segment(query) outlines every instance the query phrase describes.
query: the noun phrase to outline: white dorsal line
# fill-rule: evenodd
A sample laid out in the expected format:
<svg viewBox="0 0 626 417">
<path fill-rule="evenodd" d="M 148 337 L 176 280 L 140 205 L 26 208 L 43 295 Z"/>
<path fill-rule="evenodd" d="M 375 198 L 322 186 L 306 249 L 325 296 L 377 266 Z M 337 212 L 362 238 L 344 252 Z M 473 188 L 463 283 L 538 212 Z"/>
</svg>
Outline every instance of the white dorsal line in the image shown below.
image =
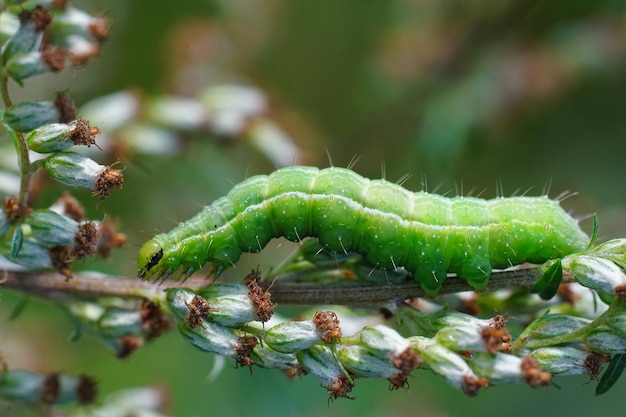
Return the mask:
<svg viewBox="0 0 626 417">
<path fill-rule="evenodd" d="M 348 164 L 346 168 L 350 170 L 352 170 L 354 166 L 358 163 L 362 156 L 355 154 L 352 158 Z"/>
</svg>

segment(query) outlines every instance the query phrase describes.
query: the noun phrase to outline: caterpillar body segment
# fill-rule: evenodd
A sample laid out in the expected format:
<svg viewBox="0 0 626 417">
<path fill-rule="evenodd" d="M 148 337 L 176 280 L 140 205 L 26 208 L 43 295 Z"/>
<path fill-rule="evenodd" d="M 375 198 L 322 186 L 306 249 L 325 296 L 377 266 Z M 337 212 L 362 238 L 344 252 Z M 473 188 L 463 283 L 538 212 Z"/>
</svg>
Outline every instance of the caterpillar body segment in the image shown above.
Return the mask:
<svg viewBox="0 0 626 417">
<path fill-rule="evenodd" d="M 138 257 L 139 276 L 146 279 L 168 275 L 180 270 L 187 276 L 209 262 L 219 269 L 233 266 L 244 252 L 260 252 L 272 238 L 283 236 L 292 241 L 300 241 L 306 237 L 316 237 L 328 249 L 335 252 L 357 252 L 375 267 L 386 269 L 402 267 L 411 272 L 429 295 L 435 295 L 449 272 L 456 274 L 478 289 L 485 288 L 492 269 L 508 267 L 526 262 L 541 263 L 583 250 L 589 240 L 576 221 L 561 208 L 558 202 L 544 196 L 485 199 L 470 197 L 445 197 L 424 192 L 411 192 L 396 184 L 381 180 L 369 180 L 347 169 L 333 167 L 320 170 L 314 167 L 294 166 L 278 170 L 268 176 L 252 177 L 235 186 L 230 192 L 169 232 L 155 236 L 140 249 Z"/>
</svg>

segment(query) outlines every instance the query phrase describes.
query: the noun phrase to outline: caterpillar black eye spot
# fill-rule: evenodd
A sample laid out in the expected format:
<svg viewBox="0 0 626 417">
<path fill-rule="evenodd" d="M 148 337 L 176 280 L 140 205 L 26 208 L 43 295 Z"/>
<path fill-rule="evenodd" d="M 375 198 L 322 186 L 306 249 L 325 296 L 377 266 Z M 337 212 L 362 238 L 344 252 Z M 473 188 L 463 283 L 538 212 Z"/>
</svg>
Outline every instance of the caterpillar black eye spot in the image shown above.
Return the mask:
<svg viewBox="0 0 626 417">
<path fill-rule="evenodd" d="M 148 271 L 158 264 L 161 259 L 162 259 L 163 255 L 163 249 L 161 249 L 151 257 L 145 267 L 147 271 Z"/>
</svg>

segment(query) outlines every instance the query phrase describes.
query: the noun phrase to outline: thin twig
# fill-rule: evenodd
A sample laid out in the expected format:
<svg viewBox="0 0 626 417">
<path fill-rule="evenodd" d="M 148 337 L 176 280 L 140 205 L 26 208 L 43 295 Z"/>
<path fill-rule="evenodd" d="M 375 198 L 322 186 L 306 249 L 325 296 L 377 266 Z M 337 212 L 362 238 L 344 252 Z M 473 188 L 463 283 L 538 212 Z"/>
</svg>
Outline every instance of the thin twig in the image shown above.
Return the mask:
<svg viewBox="0 0 626 417">
<path fill-rule="evenodd" d="M 153 283 L 133 278 L 107 276 L 91 273 L 76 273 L 70 281 L 64 276 L 54 272 L 6 271 L 0 286 L 6 288 L 50 299 L 62 300 L 70 296 L 87 297 L 158 298 L 164 289 L 183 286 L 193 289 L 197 289 L 208 284 L 206 280 L 189 280 L 184 283 L 168 280 L 158 283 Z M 424 296 L 425 294 L 417 282 L 408 280 L 400 283 L 362 284 L 338 285 L 281 283 L 279 277 L 271 288 L 272 300 L 280 304 L 305 305 L 331 304 L 369 306 L 378 306 L 391 301 Z M 539 278 L 542 271 L 538 268 L 525 268 L 520 270 L 496 272 L 490 278 L 488 290 L 522 287 L 531 287 Z M 474 289 L 465 281 L 451 276 L 444 282 L 440 294 L 468 291 Z M 569 278 L 565 277 L 563 282 L 569 282 Z M 262 285 L 270 286 L 270 282 Z"/>
</svg>

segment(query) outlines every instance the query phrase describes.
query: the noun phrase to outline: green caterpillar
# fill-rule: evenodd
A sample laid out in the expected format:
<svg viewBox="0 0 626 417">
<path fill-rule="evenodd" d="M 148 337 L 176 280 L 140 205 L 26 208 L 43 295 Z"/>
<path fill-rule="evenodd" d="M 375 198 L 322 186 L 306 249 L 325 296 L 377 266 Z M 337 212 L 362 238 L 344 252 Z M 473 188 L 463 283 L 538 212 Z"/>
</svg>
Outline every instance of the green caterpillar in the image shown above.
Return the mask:
<svg viewBox="0 0 626 417">
<path fill-rule="evenodd" d="M 267 176 L 254 176 L 235 186 L 229 193 L 168 233 L 158 235 L 143 245 L 138 254 L 139 276 L 144 279 L 166 276 L 182 269 L 181 273 L 188 276 L 208 262 L 221 269 L 233 266 L 244 252 L 260 252 L 272 238 L 283 236 L 292 241 L 299 241 L 308 236 L 317 237 L 326 248 L 335 252 L 357 252 L 375 267 L 386 269 L 402 267 L 412 273 L 428 295 L 436 295 L 448 273 L 455 273 L 477 289 L 485 289 L 492 268 L 505 268 L 526 262 L 541 263 L 583 250 L 589 240 L 576 221 L 561 208 L 558 202 L 545 196 L 500 198 L 488 200 L 471 197 L 445 197 L 424 192 L 409 192 L 399 185 L 382 180 L 369 180 L 348 169 L 334 167 L 323 169 L 301 166 L 293 166 L 278 170 Z"/>
</svg>

